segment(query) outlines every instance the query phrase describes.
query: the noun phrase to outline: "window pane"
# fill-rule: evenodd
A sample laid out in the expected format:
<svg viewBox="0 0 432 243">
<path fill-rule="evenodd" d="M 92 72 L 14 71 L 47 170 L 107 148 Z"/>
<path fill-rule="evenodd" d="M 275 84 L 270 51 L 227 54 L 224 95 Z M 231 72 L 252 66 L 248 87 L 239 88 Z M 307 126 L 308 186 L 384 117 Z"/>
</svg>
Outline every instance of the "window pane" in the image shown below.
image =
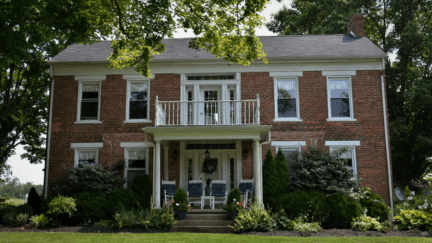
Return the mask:
<svg viewBox="0 0 432 243">
<path fill-rule="evenodd" d="M 130 101 L 129 119 L 147 119 L 147 101 Z"/>
<path fill-rule="evenodd" d="M 193 173 L 192 167 L 193 169 L 192 164 L 192 159 L 188 159 L 188 183 L 191 179 L 192 181 L 192 171 Z"/>
<path fill-rule="evenodd" d="M 134 176 L 140 175 L 144 175 L 146 174 L 145 170 L 128 170 L 127 173 L 127 188 L 131 189 L 132 188 L 133 180 L 136 177 Z"/>
<path fill-rule="evenodd" d="M 147 100 L 147 92 L 131 92 L 130 99 L 131 101 L 136 100 Z"/>
<path fill-rule="evenodd" d="M 298 153 L 297 152 L 296 150 L 282 150 L 285 156 L 287 165 L 288 165 L 290 173 L 293 173 L 291 172 L 292 170 L 292 156 L 295 156 L 293 155 Z"/>
<path fill-rule="evenodd" d="M 98 101 L 84 101 L 84 99 L 81 103 L 81 120 L 97 120 L 98 108 Z"/>
<path fill-rule="evenodd" d="M 83 100 L 90 99 L 96 99 L 97 101 L 98 97 L 98 92 L 83 92 L 82 94 L 82 98 Z"/>
<path fill-rule="evenodd" d="M 296 99 L 278 99 L 278 117 L 297 117 L 296 112 Z"/>
<path fill-rule="evenodd" d="M 234 188 L 235 181 L 234 176 L 234 159 L 232 158 L 230 158 L 230 187 L 231 189 Z"/>
<path fill-rule="evenodd" d="M 278 81 L 278 99 L 283 98 L 296 98 L 296 92 L 295 81 Z"/>
<path fill-rule="evenodd" d="M 81 151 L 79 152 L 79 156 L 78 163 L 79 167 L 82 167 L 82 165 L 87 164 L 89 164 L 93 166 L 95 165 L 95 160 L 96 152 L 94 151 Z"/>
<path fill-rule="evenodd" d="M 350 117 L 350 113 L 349 100 L 348 98 L 332 98 L 330 99 L 331 105 L 331 116 L 334 117 Z"/>
</svg>

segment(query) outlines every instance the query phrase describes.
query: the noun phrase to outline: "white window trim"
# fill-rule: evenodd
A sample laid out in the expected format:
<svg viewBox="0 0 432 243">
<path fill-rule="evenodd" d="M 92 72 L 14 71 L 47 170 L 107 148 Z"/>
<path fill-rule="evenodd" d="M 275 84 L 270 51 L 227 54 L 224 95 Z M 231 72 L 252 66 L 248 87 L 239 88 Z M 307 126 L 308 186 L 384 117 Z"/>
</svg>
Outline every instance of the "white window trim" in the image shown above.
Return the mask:
<svg viewBox="0 0 432 243">
<path fill-rule="evenodd" d="M 282 147 L 287 147 L 302 146 L 306 146 L 306 141 L 272 141 L 271 144 L 271 146 Z"/>
<path fill-rule="evenodd" d="M 99 149 L 102 148 L 103 148 L 103 143 L 71 143 L 71 148 L 75 149 L 74 150 L 74 167 L 77 167 L 78 165 L 79 155 L 79 151 L 94 151 L 96 152 L 95 159 L 95 164 L 98 164 L 98 159 Z"/>
<path fill-rule="evenodd" d="M 327 79 L 327 95 L 328 113 L 328 117 L 327 121 L 357 121 L 354 117 L 353 97 L 352 86 L 352 81 L 351 76 L 340 76 L 332 75 L 326 77 Z M 349 93 L 350 116 L 351 117 L 331 117 L 331 105 L 330 101 L 331 95 L 329 83 L 331 78 L 338 79 L 348 79 Z"/>
<path fill-rule="evenodd" d="M 301 122 L 304 120 L 300 119 L 299 90 L 299 84 L 298 77 L 281 77 L 277 76 L 279 77 L 274 77 L 274 101 L 275 113 L 275 117 L 274 122 Z M 278 81 L 280 80 L 283 79 L 294 80 L 296 85 L 296 109 L 297 117 L 283 118 L 279 118 L 278 115 L 278 107 L 277 103 L 278 97 L 278 91 L 277 89 L 278 85 Z"/>
<path fill-rule="evenodd" d="M 127 174 L 128 170 L 142 170 L 142 169 L 131 168 L 131 169 L 128 168 L 128 155 L 129 151 L 145 151 L 146 155 L 145 174 L 149 175 L 148 174 L 149 168 L 149 148 L 145 143 L 141 142 L 122 142 L 120 147 L 124 147 L 124 157 L 125 161 L 124 170 L 124 178 L 126 181 L 123 186 L 125 187 L 123 188 L 127 188 Z"/>
<path fill-rule="evenodd" d="M 77 118 L 75 124 L 87 124 L 98 123 L 102 123 L 100 120 L 101 100 L 101 88 L 102 80 L 98 80 L 94 79 L 95 80 L 79 80 L 78 91 L 78 95 L 77 114 Z M 82 88 L 83 84 L 87 84 L 88 83 L 97 83 L 99 84 L 98 101 L 98 109 L 97 120 L 80 120 L 81 108 L 82 92 Z M 102 77 L 97 77 L 100 78 Z"/>
<path fill-rule="evenodd" d="M 138 80 L 133 78 L 127 79 L 127 85 L 126 104 L 126 119 L 123 123 L 151 123 L 153 122 L 149 119 L 150 115 L 150 79 L 142 79 L 142 77 Z M 130 99 L 130 95 L 131 83 L 137 83 L 139 82 L 146 82 L 147 84 L 147 119 L 129 119 L 129 113 Z"/>
<path fill-rule="evenodd" d="M 360 146 L 360 141 L 325 141 L 325 146 Z"/>
<path fill-rule="evenodd" d="M 352 154 L 352 163 L 354 177 L 356 178 L 356 181 L 358 177 L 357 174 L 357 168 L 356 155 L 356 151 L 355 147 L 357 146 L 342 145 L 336 146 L 338 145 L 331 145 L 330 147 L 330 151 L 331 153 L 336 150 L 341 150 L 339 149 L 346 148 L 347 150 L 351 150 Z M 328 146 L 327 143 L 326 146 Z"/>
</svg>

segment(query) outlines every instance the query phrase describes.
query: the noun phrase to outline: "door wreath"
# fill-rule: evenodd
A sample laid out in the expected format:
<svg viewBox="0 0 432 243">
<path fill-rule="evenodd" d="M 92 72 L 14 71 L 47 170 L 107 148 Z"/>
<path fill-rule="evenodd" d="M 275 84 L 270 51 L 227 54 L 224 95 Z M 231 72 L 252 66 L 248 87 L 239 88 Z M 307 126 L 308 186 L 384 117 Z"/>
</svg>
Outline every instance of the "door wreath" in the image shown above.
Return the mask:
<svg viewBox="0 0 432 243">
<path fill-rule="evenodd" d="M 218 160 L 214 159 L 205 159 L 203 164 L 203 168 L 202 172 L 210 174 L 214 172 L 217 166 L 217 162 L 216 161 Z"/>
</svg>

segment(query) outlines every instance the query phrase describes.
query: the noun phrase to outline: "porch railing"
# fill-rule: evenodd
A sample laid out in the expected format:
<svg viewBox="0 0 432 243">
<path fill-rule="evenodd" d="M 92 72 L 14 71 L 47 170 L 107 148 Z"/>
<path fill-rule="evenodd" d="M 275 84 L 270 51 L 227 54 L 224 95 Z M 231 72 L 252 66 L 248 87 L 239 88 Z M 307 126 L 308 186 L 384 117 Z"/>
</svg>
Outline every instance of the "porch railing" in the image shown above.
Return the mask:
<svg viewBox="0 0 432 243">
<path fill-rule="evenodd" d="M 156 120 L 155 122 L 156 126 L 167 126 L 190 125 L 260 125 L 260 103 L 259 94 L 257 94 L 257 99 L 244 100 L 196 101 L 159 101 L 156 95 Z"/>
</svg>

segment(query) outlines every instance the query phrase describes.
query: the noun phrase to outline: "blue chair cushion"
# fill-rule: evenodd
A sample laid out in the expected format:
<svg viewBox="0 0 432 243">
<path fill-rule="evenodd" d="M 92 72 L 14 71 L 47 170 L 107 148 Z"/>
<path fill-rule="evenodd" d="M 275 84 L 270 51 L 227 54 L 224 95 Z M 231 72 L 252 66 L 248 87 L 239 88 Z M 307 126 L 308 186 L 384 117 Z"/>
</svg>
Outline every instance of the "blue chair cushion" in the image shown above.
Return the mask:
<svg viewBox="0 0 432 243">
<path fill-rule="evenodd" d="M 176 190 L 176 185 L 174 184 L 163 184 L 163 190 L 166 190 L 166 195 L 174 195 Z"/>
<path fill-rule="evenodd" d="M 239 190 L 240 190 L 242 194 L 246 194 L 246 192 L 248 189 L 251 193 L 253 190 L 253 184 L 251 183 L 239 183 Z"/>
<path fill-rule="evenodd" d="M 201 197 L 203 193 L 202 192 L 202 183 L 189 183 L 188 187 L 189 197 Z"/>
<path fill-rule="evenodd" d="M 212 196 L 221 197 L 225 197 L 226 195 L 226 184 L 219 183 L 216 183 L 212 184 L 212 194 L 211 194 Z"/>
</svg>

